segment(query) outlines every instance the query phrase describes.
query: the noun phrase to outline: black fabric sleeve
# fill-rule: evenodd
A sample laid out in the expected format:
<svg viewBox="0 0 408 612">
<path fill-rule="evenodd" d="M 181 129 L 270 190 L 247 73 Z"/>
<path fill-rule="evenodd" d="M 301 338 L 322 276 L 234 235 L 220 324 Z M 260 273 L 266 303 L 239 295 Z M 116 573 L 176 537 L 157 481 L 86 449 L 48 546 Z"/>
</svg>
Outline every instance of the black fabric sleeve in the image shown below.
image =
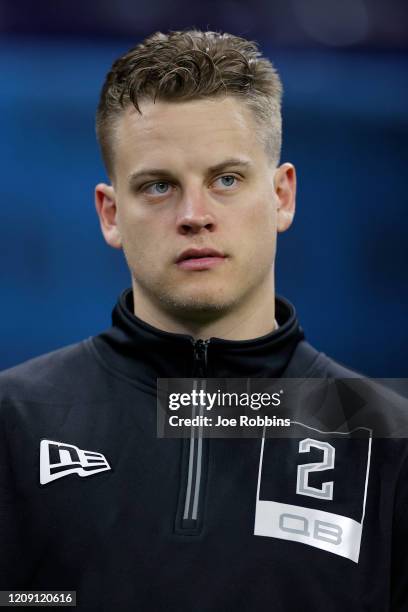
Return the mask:
<svg viewBox="0 0 408 612">
<path fill-rule="evenodd" d="M 4 419 L 4 415 L 0 405 L 0 590 L 8 590 L 22 588 L 24 581 L 24 540 L 20 510 L 21 506 L 17 501 L 13 472 L 9 455 Z"/>
<path fill-rule="evenodd" d="M 391 588 L 391 608 L 392 612 L 408 612 L 408 455 L 406 457 L 399 476 L 396 495 L 394 513 L 392 547 L 392 565 Z"/>
</svg>

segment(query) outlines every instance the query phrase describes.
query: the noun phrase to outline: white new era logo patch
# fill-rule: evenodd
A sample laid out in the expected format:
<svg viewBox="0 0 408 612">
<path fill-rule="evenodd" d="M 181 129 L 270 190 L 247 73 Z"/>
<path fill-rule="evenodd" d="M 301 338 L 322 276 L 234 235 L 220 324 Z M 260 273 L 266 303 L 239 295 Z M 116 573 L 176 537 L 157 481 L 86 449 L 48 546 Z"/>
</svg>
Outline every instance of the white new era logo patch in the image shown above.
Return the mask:
<svg viewBox="0 0 408 612">
<path fill-rule="evenodd" d="M 81 477 L 86 477 L 107 470 L 111 469 L 106 459 L 103 454 L 95 452 L 83 450 L 74 445 L 56 441 L 46 440 L 42 440 L 40 446 L 40 483 L 45 484 L 70 474 L 74 473 Z"/>
</svg>

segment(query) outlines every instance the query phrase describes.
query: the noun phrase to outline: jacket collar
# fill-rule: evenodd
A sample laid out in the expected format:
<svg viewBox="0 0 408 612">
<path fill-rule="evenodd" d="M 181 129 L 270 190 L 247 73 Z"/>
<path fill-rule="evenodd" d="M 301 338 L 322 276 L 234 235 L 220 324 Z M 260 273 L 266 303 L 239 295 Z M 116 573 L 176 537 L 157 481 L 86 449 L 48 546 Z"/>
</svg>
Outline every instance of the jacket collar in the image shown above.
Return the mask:
<svg viewBox="0 0 408 612">
<path fill-rule="evenodd" d="M 112 369 L 130 378 L 156 388 L 156 378 L 189 377 L 194 375 L 196 347 L 194 339 L 190 335 L 165 332 L 150 325 L 135 316 L 133 312 L 133 294 L 131 289 L 127 289 L 120 296 L 112 314 L 112 327 L 93 339 L 94 346 L 106 364 Z M 206 353 L 206 376 L 217 378 L 264 377 L 273 378 L 282 376 L 298 343 L 305 337 L 298 322 L 294 307 L 284 298 L 276 297 L 276 318 L 279 326 L 277 330 L 258 338 L 247 340 L 237 341 L 212 338 L 207 342 Z"/>
</svg>

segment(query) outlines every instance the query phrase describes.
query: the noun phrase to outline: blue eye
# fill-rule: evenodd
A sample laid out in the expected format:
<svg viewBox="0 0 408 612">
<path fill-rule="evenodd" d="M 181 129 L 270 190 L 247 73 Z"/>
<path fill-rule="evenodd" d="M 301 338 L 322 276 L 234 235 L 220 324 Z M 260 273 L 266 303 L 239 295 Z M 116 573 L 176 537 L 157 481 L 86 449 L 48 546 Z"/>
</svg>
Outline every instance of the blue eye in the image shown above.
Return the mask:
<svg viewBox="0 0 408 612">
<path fill-rule="evenodd" d="M 221 177 L 220 177 L 215 181 L 217 182 L 218 181 L 221 187 L 234 187 L 237 181 L 236 177 L 232 175 L 225 175 Z"/>
<path fill-rule="evenodd" d="M 162 181 L 160 181 L 150 185 L 146 190 L 149 194 L 154 195 L 162 195 L 166 194 L 169 190 L 170 186 L 168 182 Z"/>
<path fill-rule="evenodd" d="M 227 175 L 229 176 L 225 176 L 221 177 L 221 179 L 224 185 L 227 186 L 232 186 L 236 180 L 235 177 L 231 176 Z"/>
</svg>

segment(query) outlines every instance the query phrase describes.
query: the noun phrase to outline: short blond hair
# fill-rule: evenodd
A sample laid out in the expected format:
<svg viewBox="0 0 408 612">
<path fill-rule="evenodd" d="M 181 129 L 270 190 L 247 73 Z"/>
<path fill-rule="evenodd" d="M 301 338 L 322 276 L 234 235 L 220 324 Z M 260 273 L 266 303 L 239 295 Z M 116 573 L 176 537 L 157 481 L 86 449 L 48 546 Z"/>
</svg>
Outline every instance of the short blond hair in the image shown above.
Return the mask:
<svg viewBox="0 0 408 612">
<path fill-rule="evenodd" d="M 259 133 L 268 153 L 276 164 L 280 159 L 282 126 L 281 115 L 282 84 L 278 74 L 271 62 L 260 54 L 256 43 L 231 34 L 208 31 L 189 30 L 185 31 L 173 31 L 166 34 L 158 32 L 150 36 L 115 61 L 106 77 L 101 93 L 96 118 L 96 131 L 103 159 L 109 175 L 113 173 L 113 154 L 112 131 L 116 121 L 128 106 L 132 105 L 140 112 L 140 102 L 147 99 L 154 101 L 187 101 L 210 97 L 233 96 L 243 100 L 253 112 L 259 127 Z"/>
</svg>

